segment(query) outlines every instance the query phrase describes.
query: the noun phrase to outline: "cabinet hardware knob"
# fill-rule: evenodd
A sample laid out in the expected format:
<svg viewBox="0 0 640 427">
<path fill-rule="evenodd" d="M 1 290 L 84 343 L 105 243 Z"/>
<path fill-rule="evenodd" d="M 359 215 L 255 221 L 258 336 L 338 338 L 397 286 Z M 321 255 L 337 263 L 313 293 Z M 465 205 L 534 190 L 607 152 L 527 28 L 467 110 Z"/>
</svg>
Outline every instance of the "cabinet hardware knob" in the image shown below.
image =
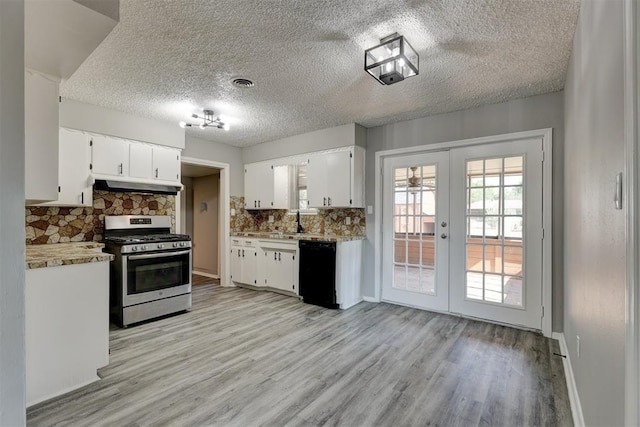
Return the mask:
<svg viewBox="0 0 640 427">
<path fill-rule="evenodd" d="M 447 234 L 446 233 L 442 233 L 440 237 L 443 239 L 446 239 L 447 238 Z"/>
<path fill-rule="evenodd" d="M 442 227 L 446 227 L 447 226 L 447 222 L 446 221 L 442 221 L 441 224 Z"/>
</svg>

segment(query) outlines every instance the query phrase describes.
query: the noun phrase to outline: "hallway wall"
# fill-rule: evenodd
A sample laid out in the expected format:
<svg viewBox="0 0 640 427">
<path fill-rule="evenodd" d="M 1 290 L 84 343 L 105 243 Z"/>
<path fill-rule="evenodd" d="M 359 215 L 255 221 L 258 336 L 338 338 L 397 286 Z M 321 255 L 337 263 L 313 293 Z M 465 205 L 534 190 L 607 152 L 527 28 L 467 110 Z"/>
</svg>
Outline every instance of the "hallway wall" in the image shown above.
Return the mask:
<svg viewBox="0 0 640 427">
<path fill-rule="evenodd" d="M 193 252 L 193 266 L 194 270 L 215 275 L 219 275 L 219 252 L 218 248 L 219 242 L 219 190 L 220 174 L 206 176 L 193 178 L 193 232 L 192 239 L 194 247 Z"/>
</svg>

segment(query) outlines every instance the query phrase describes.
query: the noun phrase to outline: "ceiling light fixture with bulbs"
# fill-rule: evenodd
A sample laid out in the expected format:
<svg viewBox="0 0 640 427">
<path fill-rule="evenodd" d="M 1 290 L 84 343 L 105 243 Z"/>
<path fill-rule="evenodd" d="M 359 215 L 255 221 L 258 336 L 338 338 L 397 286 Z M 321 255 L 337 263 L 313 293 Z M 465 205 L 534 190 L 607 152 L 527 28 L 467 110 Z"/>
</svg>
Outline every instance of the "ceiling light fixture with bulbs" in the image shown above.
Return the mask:
<svg viewBox="0 0 640 427">
<path fill-rule="evenodd" d="M 404 80 L 409 77 L 418 75 L 419 57 L 417 53 L 407 41 L 404 37 L 394 33 L 382 39 L 380 44 L 369 49 L 365 50 L 365 65 L 364 69 L 379 82 L 384 85 L 390 85 Z"/>
<path fill-rule="evenodd" d="M 223 117 L 220 115 L 216 117 L 213 110 L 204 109 L 202 113 L 204 115 L 200 115 L 193 113 L 188 113 L 189 119 L 198 119 L 202 120 L 202 123 L 196 124 L 189 123 L 182 121 L 178 124 L 183 128 L 192 127 L 198 127 L 201 129 L 212 127 L 228 131 L 230 127 L 228 123 L 225 123 Z"/>
</svg>

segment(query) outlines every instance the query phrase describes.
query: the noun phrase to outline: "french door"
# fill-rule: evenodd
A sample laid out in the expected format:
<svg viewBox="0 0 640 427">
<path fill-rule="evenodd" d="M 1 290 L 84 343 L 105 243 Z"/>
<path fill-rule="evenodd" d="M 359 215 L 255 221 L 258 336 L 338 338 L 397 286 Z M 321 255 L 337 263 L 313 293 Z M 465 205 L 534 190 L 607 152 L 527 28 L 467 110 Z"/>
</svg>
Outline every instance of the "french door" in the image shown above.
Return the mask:
<svg viewBox="0 0 640 427">
<path fill-rule="evenodd" d="M 390 158 L 384 162 L 384 204 L 383 223 L 384 258 L 382 300 L 438 311 L 447 311 L 449 302 L 449 242 L 448 238 L 449 206 L 449 151 Z"/>
<path fill-rule="evenodd" d="M 383 300 L 431 310 L 444 311 L 535 329 L 542 329 L 542 146 L 539 140 L 521 140 L 452 149 L 444 152 L 388 158 L 384 159 L 383 190 Z"/>
</svg>

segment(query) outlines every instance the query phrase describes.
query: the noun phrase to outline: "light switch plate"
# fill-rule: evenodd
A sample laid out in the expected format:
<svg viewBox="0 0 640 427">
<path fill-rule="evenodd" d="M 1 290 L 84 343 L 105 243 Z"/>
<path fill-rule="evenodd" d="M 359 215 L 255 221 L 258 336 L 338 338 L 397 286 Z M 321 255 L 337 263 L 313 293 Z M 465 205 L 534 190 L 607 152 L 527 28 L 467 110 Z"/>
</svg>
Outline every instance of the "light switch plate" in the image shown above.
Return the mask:
<svg viewBox="0 0 640 427">
<path fill-rule="evenodd" d="M 351 219 L 350 217 L 346 217 L 345 220 L 346 225 L 350 225 L 351 223 Z"/>
<path fill-rule="evenodd" d="M 273 223 L 274 221 L 274 217 L 273 215 L 269 215 L 268 220 L 269 223 Z"/>
</svg>

